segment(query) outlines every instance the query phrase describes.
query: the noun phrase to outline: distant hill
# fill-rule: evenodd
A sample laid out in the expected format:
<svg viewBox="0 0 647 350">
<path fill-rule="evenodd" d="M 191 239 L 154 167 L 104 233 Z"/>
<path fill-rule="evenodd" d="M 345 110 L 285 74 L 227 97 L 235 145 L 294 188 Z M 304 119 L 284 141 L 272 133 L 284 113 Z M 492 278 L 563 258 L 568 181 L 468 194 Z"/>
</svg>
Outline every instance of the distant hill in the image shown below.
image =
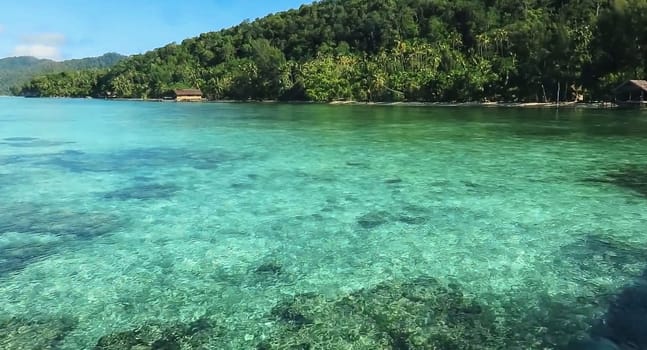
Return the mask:
<svg viewBox="0 0 647 350">
<path fill-rule="evenodd" d="M 30 81 L 34 76 L 45 74 L 88 69 L 97 69 L 110 67 L 127 57 L 116 53 L 107 53 L 101 56 L 79 59 L 68 60 L 59 62 L 47 59 L 40 59 L 28 56 L 4 58 L 0 59 L 0 95 L 6 95 L 11 94 L 11 87 L 19 88 L 24 84 Z"/>
</svg>

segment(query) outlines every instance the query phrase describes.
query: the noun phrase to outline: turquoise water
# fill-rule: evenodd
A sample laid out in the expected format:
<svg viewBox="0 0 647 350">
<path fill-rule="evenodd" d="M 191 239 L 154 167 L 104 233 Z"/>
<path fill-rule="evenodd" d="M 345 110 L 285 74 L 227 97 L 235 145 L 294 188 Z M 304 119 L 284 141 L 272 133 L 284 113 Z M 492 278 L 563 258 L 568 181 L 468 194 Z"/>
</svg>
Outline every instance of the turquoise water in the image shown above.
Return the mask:
<svg viewBox="0 0 647 350">
<path fill-rule="evenodd" d="M 647 258 L 647 190 L 638 177 L 647 164 L 647 113 L 638 111 L 556 110 L 250 104 L 190 104 L 0 98 L 0 316 L 30 322 L 69 319 L 72 324 L 51 348 L 72 349 L 92 348 L 102 336 L 131 329 L 148 322 L 185 323 L 216 313 L 223 321 L 223 348 L 251 348 L 274 327 L 266 316 L 275 304 L 292 295 L 311 291 L 331 299 L 387 281 L 408 281 L 424 275 L 460 285 L 465 294 L 494 310 L 498 318 L 513 317 L 512 307 L 525 315 L 540 309 L 546 300 L 571 305 L 589 299 L 592 306 L 576 317 L 590 321 L 604 312 L 604 295 L 612 294 L 641 274 Z"/>
</svg>

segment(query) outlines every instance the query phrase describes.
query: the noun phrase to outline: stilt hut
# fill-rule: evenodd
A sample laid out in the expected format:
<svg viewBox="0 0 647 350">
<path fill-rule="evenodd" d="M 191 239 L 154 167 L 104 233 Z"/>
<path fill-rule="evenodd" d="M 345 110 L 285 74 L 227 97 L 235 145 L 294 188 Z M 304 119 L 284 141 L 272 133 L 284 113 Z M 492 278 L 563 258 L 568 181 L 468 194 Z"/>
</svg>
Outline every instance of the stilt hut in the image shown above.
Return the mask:
<svg viewBox="0 0 647 350">
<path fill-rule="evenodd" d="M 628 107 L 647 108 L 647 80 L 628 80 L 614 89 L 613 93 L 614 93 L 616 104 L 622 107 Z"/>
<path fill-rule="evenodd" d="M 173 91 L 173 93 L 175 101 L 182 102 L 188 102 L 201 101 L 202 99 L 202 94 L 201 90 L 197 89 L 177 89 Z"/>
</svg>

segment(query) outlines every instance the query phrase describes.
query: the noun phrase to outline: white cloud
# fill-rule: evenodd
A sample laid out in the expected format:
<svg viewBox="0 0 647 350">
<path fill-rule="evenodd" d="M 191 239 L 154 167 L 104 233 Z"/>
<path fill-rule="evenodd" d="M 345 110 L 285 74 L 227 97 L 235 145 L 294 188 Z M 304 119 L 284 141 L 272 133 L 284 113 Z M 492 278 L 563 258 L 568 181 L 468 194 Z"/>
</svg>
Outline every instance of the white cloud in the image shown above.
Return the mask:
<svg viewBox="0 0 647 350">
<path fill-rule="evenodd" d="M 20 42 L 15 48 L 14 46 L 13 56 L 32 56 L 40 58 L 45 58 L 57 60 L 61 60 L 61 48 L 65 43 L 65 35 L 58 33 L 41 33 L 37 34 L 32 34 L 21 37 Z"/>
<path fill-rule="evenodd" d="M 33 44 L 31 45 L 19 45 L 15 47 L 13 52 L 13 56 L 33 56 L 39 58 L 46 58 L 56 60 L 60 60 L 61 56 L 60 48 L 55 46 L 51 46 L 40 44 Z"/>
<path fill-rule="evenodd" d="M 59 46 L 64 44 L 65 40 L 65 35 L 58 33 L 41 33 L 37 34 L 31 34 L 22 36 L 21 41 L 26 44 L 34 44 L 34 45 L 38 44 L 54 46 Z"/>
</svg>

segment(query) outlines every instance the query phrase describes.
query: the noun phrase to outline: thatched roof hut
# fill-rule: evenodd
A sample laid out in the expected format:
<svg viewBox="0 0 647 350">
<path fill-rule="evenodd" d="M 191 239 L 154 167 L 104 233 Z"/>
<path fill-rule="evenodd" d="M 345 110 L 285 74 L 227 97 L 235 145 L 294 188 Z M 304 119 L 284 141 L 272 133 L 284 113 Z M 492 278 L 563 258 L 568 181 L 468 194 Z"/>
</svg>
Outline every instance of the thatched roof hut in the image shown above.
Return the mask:
<svg viewBox="0 0 647 350">
<path fill-rule="evenodd" d="M 197 89 L 177 89 L 172 92 L 176 101 L 198 101 L 202 100 L 202 94 L 201 90 Z"/>
<path fill-rule="evenodd" d="M 622 106 L 629 106 L 633 105 L 638 106 L 647 106 L 647 80 L 628 80 L 614 89 L 613 92 L 615 97 L 616 103 Z"/>
</svg>

